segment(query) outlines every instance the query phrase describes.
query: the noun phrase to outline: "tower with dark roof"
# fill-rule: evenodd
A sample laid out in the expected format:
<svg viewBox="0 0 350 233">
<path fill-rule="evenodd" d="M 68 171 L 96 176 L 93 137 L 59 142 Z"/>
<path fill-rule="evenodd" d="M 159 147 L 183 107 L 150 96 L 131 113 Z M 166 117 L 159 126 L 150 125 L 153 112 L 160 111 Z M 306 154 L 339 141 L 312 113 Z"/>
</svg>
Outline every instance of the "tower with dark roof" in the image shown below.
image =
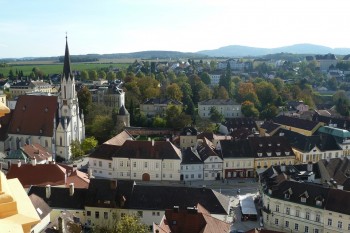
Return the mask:
<svg viewBox="0 0 350 233">
<path fill-rule="evenodd" d="M 119 133 L 123 131 L 125 127 L 130 127 L 130 115 L 128 111 L 125 107 L 126 106 L 122 105 L 119 110 L 117 117 L 116 128 L 117 133 Z"/>
</svg>

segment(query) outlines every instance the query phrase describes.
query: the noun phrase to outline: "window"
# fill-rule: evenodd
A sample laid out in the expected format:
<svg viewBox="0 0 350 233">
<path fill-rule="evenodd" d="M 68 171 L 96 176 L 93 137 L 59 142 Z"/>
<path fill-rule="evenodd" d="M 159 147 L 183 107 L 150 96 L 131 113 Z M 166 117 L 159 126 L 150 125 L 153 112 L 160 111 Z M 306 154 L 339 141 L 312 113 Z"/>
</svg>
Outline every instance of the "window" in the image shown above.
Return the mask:
<svg viewBox="0 0 350 233">
<path fill-rule="evenodd" d="M 123 172 L 120 172 L 120 176 L 123 177 Z"/>
<path fill-rule="evenodd" d="M 279 212 L 279 205 L 276 205 L 276 212 Z"/>
<path fill-rule="evenodd" d="M 288 228 L 289 228 L 289 221 L 285 221 L 285 227 Z"/>
<path fill-rule="evenodd" d="M 98 166 L 96 164 L 96 160 L 93 161 L 94 166 Z"/>
<path fill-rule="evenodd" d="M 290 215 L 290 208 L 288 206 L 286 209 L 286 214 L 289 215 Z"/>
<path fill-rule="evenodd" d="M 99 161 L 99 166 L 102 167 L 102 161 Z"/>
<path fill-rule="evenodd" d="M 348 230 L 350 230 L 350 224 L 348 224 Z"/>
<path fill-rule="evenodd" d="M 191 178 L 194 179 L 194 174 L 191 174 Z"/>
<path fill-rule="evenodd" d="M 295 223 L 295 226 L 294 228 L 297 232 L 299 228 L 299 227 L 298 223 Z"/>
<path fill-rule="evenodd" d="M 156 178 L 159 178 L 159 174 L 156 174 Z"/>
<path fill-rule="evenodd" d="M 130 167 L 130 161 L 127 161 L 127 167 Z"/>
<path fill-rule="evenodd" d="M 121 217 L 125 217 L 125 213 L 121 213 Z"/>
<path fill-rule="evenodd" d="M 308 233 L 309 231 L 309 227 L 307 226 L 305 226 L 305 231 L 303 232 Z"/>
<path fill-rule="evenodd" d="M 306 198 L 305 197 L 301 197 L 301 202 L 306 203 Z"/>
<path fill-rule="evenodd" d="M 332 225 L 332 219 L 328 219 L 328 221 L 327 225 L 330 226 Z"/>
<path fill-rule="evenodd" d="M 133 176 L 136 177 L 136 173 L 135 172 Z"/>
<path fill-rule="evenodd" d="M 225 163 L 226 169 L 228 166 L 228 162 Z"/>
<path fill-rule="evenodd" d="M 298 210 L 296 210 L 296 217 L 299 217 L 300 215 L 300 211 Z"/>
<path fill-rule="evenodd" d="M 143 216 L 143 211 L 138 211 L 137 213 L 138 217 L 142 218 Z"/>
<path fill-rule="evenodd" d="M 112 163 L 110 161 L 108 164 L 108 168 L 111 168 L 112 167 Z"/>
<path fill-rule="evenodd" d="M 306 212 L 306 215 L 305 217 L 308 221 L 310 218 L 310 213 L 308 212 Z"/>
<path fill-rule="evenodd" d="M 342 222 L 340 221 L 338 221 L 338 228 L 341 229 L 342 229 Z"/>
<path fill-rule="evenodd" d="M 279 221 L 280 220 L 276 218 L 275 221 L 275 225 L 278 225 Z"/>
<path fill-rule="evenodd" d="M 316 222 L 320 222 L 320 214 L 316 214 L 315 220 Z"/>
<path fill-rule="evenodd" d="M 104 212 L 104 219 L 108 219 L 108 212 Z"/>
<path fill-rule="evenodd" d="M 136 162 L 133 162 L 133 167 L 136 168 Z"/>
<path fill-rule="evenodd" d="M 314 232 L 315 233 L 319 233 L 319 229 L 316 229 L 315 227 Z"/>
<path fill-rule="evenodd" d="M 95 218 L 98 219 L 99 217 L 99 211 L 95 211 Z"/>
<path fill-rule="evenodd" d="M 124 163 L 123 165 L 123 161 L 120 161 L 120 167 L 123 167 Z"/>
<path fill-rule="evenodd" d="M 188 179 L 188 175 L 186 173 L 185 178 Z"/>
<path fill-rule="evenodd" d="M 212 173 L 212 177 L 215 177 L 215 173 Z"/>
<path fill-rule="evenodd" d="M 87 216 L 91 216 L 91 211 L 87 211 Z M 350 227 L 350 224 L 349 225 Z"/>
<path fill-rule="evenodd" d="M 172 174 L 170 174 L 169 177 L 172 178 Z"/>
<path fill-rule="evenodd" d="M 198 178 L 202 178 L 200 173 L 199 175 L 198 173 Z"/>
<path fill-rule="evenodd" d="M 157 161 L 156 165 L 156 169 L 160 168 L 159 167 L 159 163 Z"/>
<path fill-rule="evenodd" d="M 186 170 L 188 170 L 188 166 L 186 164 Z"/>
<path fill-rule="evenodd" d="M 155 216 L 157 214 L 154 212 L 152 212 L 152 216 Z"/>
<path fill-rule="evenodd" d="M 205 177 L 208 177 L 208 173 L 205 173 Z"/>
<path fill-rule="evenodd" d="M 148 162 L 144 162 L 144 167 L 147 168 L 148 166 Z"/>
</svg>

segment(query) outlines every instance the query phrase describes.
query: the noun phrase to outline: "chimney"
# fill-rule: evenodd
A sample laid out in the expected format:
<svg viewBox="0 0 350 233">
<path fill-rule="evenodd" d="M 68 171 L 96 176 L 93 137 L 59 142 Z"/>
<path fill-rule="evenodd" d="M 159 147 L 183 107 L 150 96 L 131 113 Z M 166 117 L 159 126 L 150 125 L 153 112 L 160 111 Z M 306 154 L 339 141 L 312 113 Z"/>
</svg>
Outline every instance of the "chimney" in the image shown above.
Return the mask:
<svg viewBox="0 0 350 233">
<path fill-rule="evenodd" d="M 32 165 L 35 166 L 36 166 L 37 161 L 35 157 L 34 158 L 32 161 Z"/>
<path fill-rule="evenodd" d="M 75 163 L 73 166 L 73 171 L 74 173 L 77 169 L 77 165 Z"/>
<path fill-rule="evenodd" d="M 90 167 L 88 170 L 88 177 L 91 178 L 92 178 L 92 169 Z"/>
<path fill-rule="evenodd" d="M 154 146 L 155 142 L 153 138 L 152 140 L 151 143 L 152 141 L 152 146 Z"/>
<path fill-rule="evenodd" d="M 69 186 L 69 192 L 70 196 L 73 196 L 74 194 L 74 183 L 70 183 Z"/>
<path fill-rule="evenodd" d="M 313 166 L 312 162 L 309 162 L 307 165 L 307 170 L 308 172 L 312 172 L 313 170 Z"/>
<path fill-rule="evenodd" d="M 114 190 L 117 188 L 117 181 L 115 180 L 111 180 L 110 187 L 113 191 Z"/>
<path fill-rule="evenodd" d="M 173 212 L 176 213 L 180 212 L 179 211 L 179 206 L 174 206 L 173 208 Z"/>
<path fill-rule="evenodd" d="M 64 221 L 62 217 L 59 217 L 58 220 L 58 232 L 60 233 L 64 233 L 65 231 L 63 225 L 64 227 Z"/>
<path fill-rule="evenodd" d="M 51 185 L 47 184 L 49 185 L 46 185 L 46 198 L 49 199 L 51 195 Z"/>
<path fill-rule="evenodd" d="M 17 166 L 20 167 L 21 167 L 21 161 L 19 159 L 17 162 Z"/>
<path fill-rule="evenodd" d="M 286 170 L 286 165 L 285 164 L 281 164 L 280 168 L 281 170 L 281 172 L 285 172 Z"/>
</svg>

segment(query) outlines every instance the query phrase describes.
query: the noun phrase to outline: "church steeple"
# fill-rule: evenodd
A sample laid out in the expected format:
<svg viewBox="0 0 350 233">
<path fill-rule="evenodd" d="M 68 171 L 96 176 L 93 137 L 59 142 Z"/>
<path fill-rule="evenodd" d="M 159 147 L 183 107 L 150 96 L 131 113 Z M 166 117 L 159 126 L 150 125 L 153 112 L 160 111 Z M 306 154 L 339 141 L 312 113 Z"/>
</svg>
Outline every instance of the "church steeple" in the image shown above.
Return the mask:
<svg viewBox="0 0 350 233">
<path fill-rule="evenodd" d="M 65 79 L 67 80 L 71 75 L 71 65 L 69 51 L 67 38 L 67 34 L 66 36 L 66 41 L 65 54 L 64 59 L 63 74 Z"/>
</svg>

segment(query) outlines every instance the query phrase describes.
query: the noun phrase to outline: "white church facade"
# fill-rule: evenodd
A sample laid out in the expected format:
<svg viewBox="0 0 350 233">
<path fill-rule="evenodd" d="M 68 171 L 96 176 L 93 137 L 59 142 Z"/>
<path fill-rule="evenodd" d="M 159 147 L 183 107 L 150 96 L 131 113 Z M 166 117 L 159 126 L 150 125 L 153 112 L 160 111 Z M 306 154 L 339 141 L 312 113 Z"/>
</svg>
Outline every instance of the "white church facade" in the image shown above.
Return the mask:
<svg viewBox="0 0 350 233">
<path fill-rule="evenodd" d="M 78 98 L 75 87 L 75 78 L 71 70 L 70 59 L 67 38 L 66 43 L 63 71 L 60 87 L 60 91 L 58 96 L 30 95 L 23 95 L 18 98 L 15 109 L 12 113 L 10 122 L 8 126 L 8 134 L 5 143 L 5 150 L 16 150 L 26 144 L 39 143 L 53 153 L 53 159 L 58 155 L 61 159 L 68 160 L 71 158 L 71 145 L 72 141 L 77 140 L 81 143 L 85 138 L 84 114 L 79 112 Z"/>
</svg>

